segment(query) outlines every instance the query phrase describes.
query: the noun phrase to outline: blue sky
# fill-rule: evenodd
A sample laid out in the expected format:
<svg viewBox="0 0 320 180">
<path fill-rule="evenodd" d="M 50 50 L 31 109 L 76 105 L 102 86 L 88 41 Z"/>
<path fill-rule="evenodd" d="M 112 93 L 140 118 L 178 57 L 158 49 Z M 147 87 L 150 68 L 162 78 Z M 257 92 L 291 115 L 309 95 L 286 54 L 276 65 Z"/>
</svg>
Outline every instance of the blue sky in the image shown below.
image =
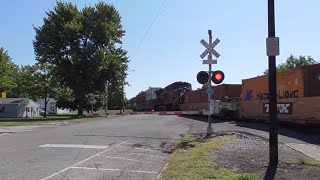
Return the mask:
<svg viewBox="0 0 320 180">
<path fill-rule="evenodd" d="M 265 39 L 267 35 L 267 0 L 244 0 L 240 1 L 230 0 L 202 0 L 198 1 L 186 0 L 166 0 L 157 18 L 143 41 L 142 40 L 164 0 L 111 0 L 105 2 L 114 4 L 121 14 L 123 26 L 126 31 L 126 35 L 123 39 L 123 46 L 128 52 L 130 60 L 130 70 L 128 80 L 131 86 L 125 88 L 128 98 L 134 97 L 139 91 L 146 90 L 149 86 L 158 87 L 164 87 L 175 81 L 186 81 L 192 84 L 193 89 L 200 87 L 196 80 L 196 75 L 199 71 L 208 69 L 208 65 L 203 65 L 200 55 L 205 49 L 200 43 L 201 38 L 208 40 L 207 30 L 212 29 L 214 39 L 218 37 L 221 41 L 215 48 L 221 55 L 213 69 L 218 69 L 224 71 L 226 76 L 224 83 L 241 83 L 241 80 L 259 75 L 266 69 L 268 64 L 265 47 Z M 277 59 L 277 63 L 282 63 L 290 54 L 297 55 L 309 55 L 319 61 L 320 57 L 320 25 L 319 21 L 320 15 L 320 0 L 301 1 L 283 0 L 276 0 L 276 36 L 280 37 L 280 55 Z M 54 7 L 56 0 L 30 0 L 26 1 L 16 0 L 2 0 L 0 8 L 0 46 L 5 48 L 16 64 L 34 64 L 35 60 L 32 42 L 35 34 L 32 26 L 42 26 L 46 11 Z M 99 1 L 93 0 L 71 0 L 81 8 L 87 5 L 93 5 Z"/>
</svg>

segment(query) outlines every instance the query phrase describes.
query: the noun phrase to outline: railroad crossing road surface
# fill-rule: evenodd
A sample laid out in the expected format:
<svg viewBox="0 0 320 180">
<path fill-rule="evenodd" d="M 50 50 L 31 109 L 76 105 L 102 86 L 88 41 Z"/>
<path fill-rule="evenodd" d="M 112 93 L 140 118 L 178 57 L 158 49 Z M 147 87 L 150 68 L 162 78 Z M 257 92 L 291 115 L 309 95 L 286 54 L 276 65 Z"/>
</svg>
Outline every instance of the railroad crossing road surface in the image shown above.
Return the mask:
<svg viewBox="0 0 320 180">
<path fill-rule="evenodd" d="M 124 179 L 155 179 L 159 174 L 165 165 L 170 155 L 168 153 L 174 143 L 178 142 L 182 135 L 187 132 L 192 133 L 204 133 L 206 130 L 207 123 L 189 118 L 174 116 L 142 115 L 135 115 L 133 116 L 125 116 L 116 118 L 81 124 L 77 124 L 53 127 L 40 127 L 31 129 L 27 131 L 17 131 L 11 129 L 9 134 L 0 136 L 0 180 L 7 180 L 77 180 Z M 213 124 L 214 131 L 242 131 L 264 137 L 268 137 L 267 127 L 263 124 L 216 121 Z M 304 145 L 320 145 L 320 135 L 307 135 L 283 128 L 279 130 L 279 141 L 300 147 Z"/>
</svg>

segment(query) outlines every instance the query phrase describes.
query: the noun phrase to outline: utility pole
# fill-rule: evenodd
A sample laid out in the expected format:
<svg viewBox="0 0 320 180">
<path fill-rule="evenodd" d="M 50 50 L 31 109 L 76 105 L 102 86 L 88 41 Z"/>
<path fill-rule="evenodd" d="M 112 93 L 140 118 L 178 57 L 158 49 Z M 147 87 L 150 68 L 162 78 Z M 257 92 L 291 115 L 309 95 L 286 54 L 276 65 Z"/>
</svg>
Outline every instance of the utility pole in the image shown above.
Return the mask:
<svg viewBox="0 0 320 180">
<path fill-rule="evenodd" d="M 105 95 L 105 112 L 107 115 L 108 107 L 108 88 L 109 84 L 107 80 L 106 84 Z"/>
<path fill-rule="evenodd" d="M 123 73 L 123 77 L 122 88 L 122 113 L 124 114 L 125 109 L 124 104 L 124 98 L 125 100 L 124 95 L 125 97 L 124 92 L 124 88 L 125 78 Z"/>
<path fill-rule="evenodd" d="M 269 121 L 270 125 L 269 138 L 269 166 L 271 166 L 276 167 L 278 163 L 278 130 L 277 107 L 277 95 L 276 91 L 277 87 L 276 80 L 276 56 L 280 54 L 279 51 L 279 38 L 275 37 L 275 19 L 274 0 L 268 0 L 268 27 L 267 50 L 267 54 L 269 62 L 269 108 L 270 106 L 269 113 Z"/>
</svg>

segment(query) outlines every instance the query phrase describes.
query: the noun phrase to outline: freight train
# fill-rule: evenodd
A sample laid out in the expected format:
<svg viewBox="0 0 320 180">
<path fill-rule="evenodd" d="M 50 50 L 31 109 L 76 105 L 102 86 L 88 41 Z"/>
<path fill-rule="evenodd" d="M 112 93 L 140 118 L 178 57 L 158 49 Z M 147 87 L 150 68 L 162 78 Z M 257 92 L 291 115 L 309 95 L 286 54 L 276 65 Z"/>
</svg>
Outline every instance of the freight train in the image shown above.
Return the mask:
<svg viewBox="0 0 320 180">
<path fill-rule="evenodd" d="M 280 122 L 288 122 L 298 124 L 320 124 L 320 63 L 315 65 L 307 66 L 277 73 L 277 82 L 278 118 Z M 267 121 L 269 116 L 268 91 L 268 76 L 265 75 L 243 80 L 241 84 L 223 84 L 213 87 L 214 94 L 211 99 L 220 101 L 220 111 L 219 116 L 224 117 L 232 117 L 241 120 L 260 120 Z M 160 88 L 154 92 L 154 97 L 149 104 L 145 102 L 145 93 L 141 93 L 130 101 L 132 110 L 145 110 L 166 111 L 202 111 L 208 109 L 208 98 L 206 88 L 192 90 L 190 83 L 184 82 L 175 82 L 164 88 Z"/>
<path fill-rule="evenodd" d="M 157 111 L 200 111 L 204 110 L 208 108 L 208 96 L 205 88 L 196 90 L 193 91 L 190 83 L 186 82 L 175 82 L 163 88 L 159 88 L 152 93 L 155 93 L 151 95 L 151 89 L 156 89 L 150 87 L 147 91 L 141 92 L 134 98 L 130 99 L 130 108 L 136 111 L 148 111 L 152 110 Z M 241 84 L 223 84 L 218 86 L 213 86 L 213 91 L 215 92 L 212 97 L 212 99 L 219 100 L 221 103 L 221 116 L 230 116 L 235 117 L 238 113 L 239 97 L 241 93 Z M 147 98 L 149 96 L 153 96 L 153 99 Z"/>
</svg>

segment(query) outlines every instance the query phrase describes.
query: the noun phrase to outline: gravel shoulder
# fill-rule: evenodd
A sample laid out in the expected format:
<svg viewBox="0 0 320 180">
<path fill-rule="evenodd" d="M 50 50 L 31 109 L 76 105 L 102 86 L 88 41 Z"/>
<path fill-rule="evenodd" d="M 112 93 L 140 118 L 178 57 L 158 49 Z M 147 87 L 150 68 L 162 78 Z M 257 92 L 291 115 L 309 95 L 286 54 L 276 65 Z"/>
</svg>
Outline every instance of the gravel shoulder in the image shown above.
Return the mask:
<svg viewBox="0 0 320 180">
<path fill-rule="evenodd" d="M 251 173 L 259 175 L 259 179 L 263 179 L 265 173 L 268 165 L 269 151 L 269 146 L 268 141 L 259 137 L 240 133 L 223 133 L 219 136 L 232 135 L 237 137 L 235 142 L 224 146 L 212 156 L 216 157 L 216 162 L 220 168 L 225 168 L 233 171 L 237 173 Z M 275 177 L 275 179 L 287 180 L 296 179 L 318 180 L 320 176 L 320 167 L 308 165 L 306 161 L 310 159 L 309 157 L 283 144 L 279 144 L 279 163 Z"/>
</svg>

